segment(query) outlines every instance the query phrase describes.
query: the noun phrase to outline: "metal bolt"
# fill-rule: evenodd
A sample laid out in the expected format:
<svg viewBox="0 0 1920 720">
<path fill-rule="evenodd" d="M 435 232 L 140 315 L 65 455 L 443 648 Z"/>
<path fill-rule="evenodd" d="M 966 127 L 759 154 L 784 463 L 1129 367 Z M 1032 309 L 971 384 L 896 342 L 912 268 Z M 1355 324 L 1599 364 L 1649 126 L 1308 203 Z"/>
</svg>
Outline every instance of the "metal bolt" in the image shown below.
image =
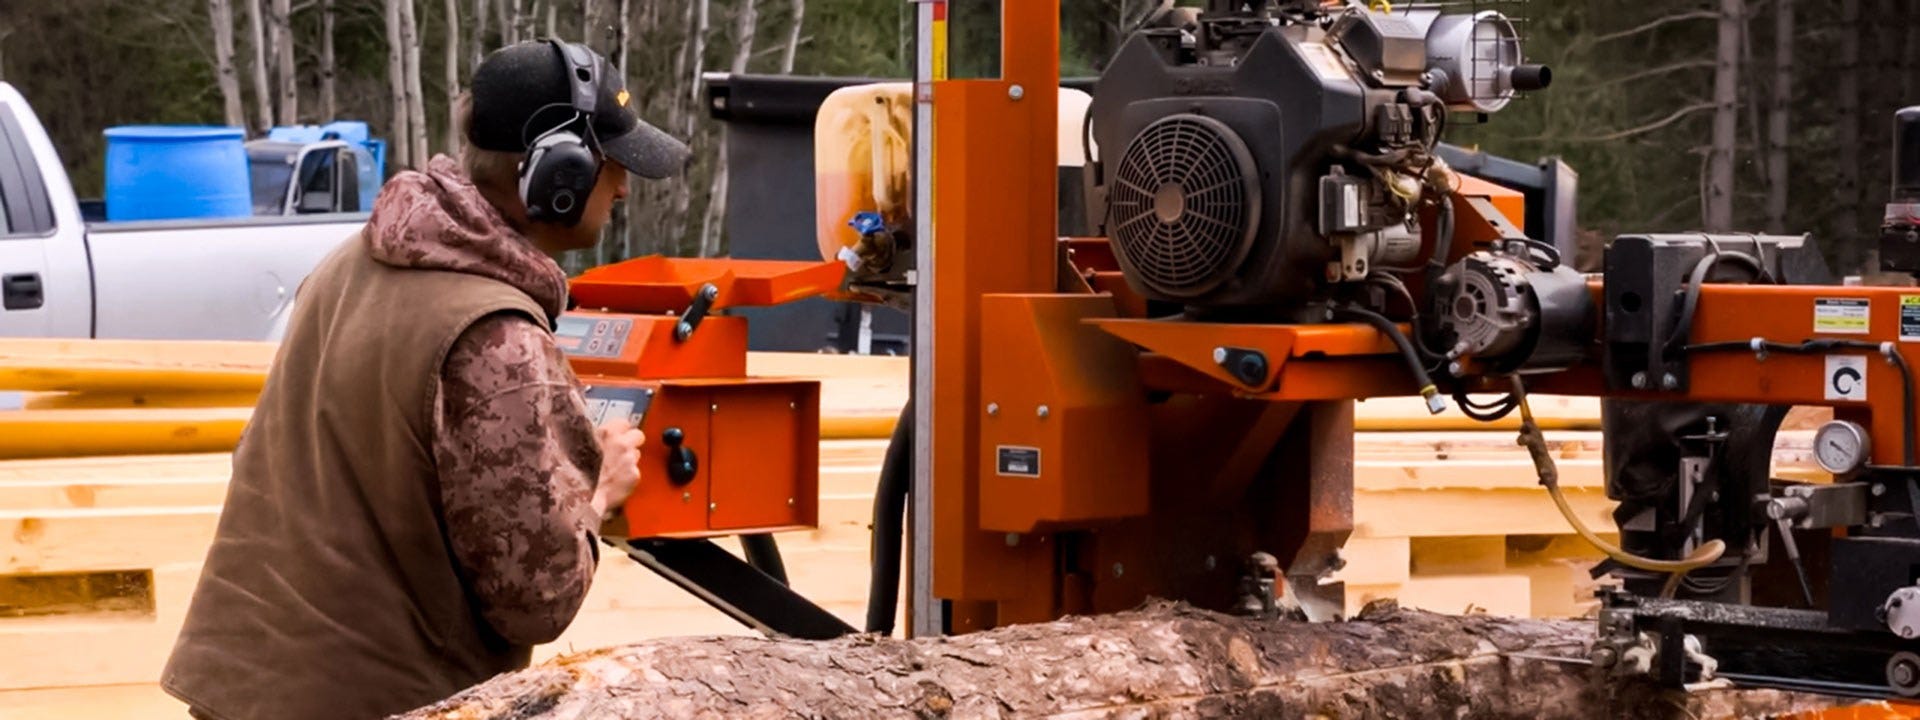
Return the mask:
<svg viewBox="0 0 1920 720">
<path fill-rule="evenodd" d="M 792 410 L 797 409 L 797 403 L 790 401 L 789 405 L 789 409 Z"/>
<path fill-rule="evenodd" d="M 1900 633 L 1903 638 L 1912 638 L 1915 634 L 1915 628 L 1910 625 L 1902 627 Z"/>
<path fill-rule="evenodd" d="M 710 404 L 710 413 L 717 413 L 718 409 L 717 403 L 712 403 L 714 404 Z"/>
<path fill-rule="evenodd" d="M 1662 385 L 1663 389 L 1670 391 L 1679 389 L 1679 379 L 1674 375 L 1669 373 L 1662 376 Z"/>
<path fill-rule="evenodd" d="M 691 492 L 683 492 L 683 503 L 687 503 L 691 501 Z"/>
<path fill-rule="evenodd" d="M 1897 684 L 1903 686 L 1911 685 L 1916 680 L 1916 672 L 1914 666 L 1910 663 L 1903 662 L 1896 664 L 1894 670 L 1894 678 Z"/>
<path fill-rule="evenodd" d="M 1224 363 L 1226 360 L 1228 355 L 1227 350 L 1223 347 L 1215 347 L 1212 352 L 1212 358 L 1215 363 Z"/>
<path fill-rule="evenodd" d="M 796 500 L 793 498 L 788 498 L 786 502 L 788 507 L 794 507 L 796 504 Z"/>
<path fill-rule="evenodd" d="M 1876 497 L 1884 495 L 1887 490 L 1886 486 L 1882 484 L 1874 484 L 1871 489 L 1871 494 Z"/>
<path fill-rule="evenodd" d="M 1631 385 L 1636 389 L 1646 389 L 1648 386 L 1648 376 L 1643 370 L 1642 372 L 1636 372 L 1631 378 Z"/>
<path fill-rule="evenodd" d="M 1021 100 L 1024 96 L 1024 88 L 1018 84 L 1014 84 L 1009 87 L 1008 92 L 1009 97 L 1014 100 Z"/>
<path fill-rule="evenodd" d="M 1007 546 L 1012 547 L 1018 546 L 1020 541 L 1020 535 L 1017 533 L 1006 533 L 1005 540 Z"/>
<path fill-rule="evenodd" d="M 1456 362 L 1450 362 L 1448 366 L 1448 370 L 1450 374 L 1458 376 L 1463 373 L 1463 366 L 1460 362 L 1454 361 Z"/>
<path fill-rule="evenodd" d="M 1112 567 L 1113 577 L 1118 578 L 1122 576 L 1124 572 L 1124 566 L 1120 563 L 1114 563 Z"/>
<path fill-rule="evenodd" d="M 711 503 L 710 501 L 709 508 L 710 513 L 717 510 L 717 503 Z"/>
<path fill-rule="evenodd" d="M 690 323 L 683 321 L 677 324 L 675 330 L 677 338 L 683 340 L 690 335 L 694 328 Z"/>
<path fill-rule="evenodd" d="M 1050 414 L 1050 410 L 1048 406 L 1043 404 L 1038 407 L 1037 412 L 1037 416 L 1041 418 L 1047 418 Z"/>
<path fill-rule="evenodd" d="M 989 402 L 986 409 L 989 416 L 997 416 L 999 412 L 999 407 L 997 403 L 993 403 Z"/>
<path fill-rule="evenodd" d="M 1206 570 L 1214 570 L 1217 566 L 1217 561 L 1216 557 L 1212 555 L 1208 555 L 1205 559 L 1204 563 Z"/>
</svg>

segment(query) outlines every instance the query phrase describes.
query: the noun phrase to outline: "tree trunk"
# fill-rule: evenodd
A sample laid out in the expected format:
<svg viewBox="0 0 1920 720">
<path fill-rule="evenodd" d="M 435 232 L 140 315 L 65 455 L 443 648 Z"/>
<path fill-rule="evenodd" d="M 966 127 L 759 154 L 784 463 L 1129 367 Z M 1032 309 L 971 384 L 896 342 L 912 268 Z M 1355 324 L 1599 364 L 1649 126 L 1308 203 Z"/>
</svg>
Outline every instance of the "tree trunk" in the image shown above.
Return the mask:
<svg viewBox="0 0 1920 720">
<path fill-rule="evenodd" d="M 710 27 L 711 0 L 695 0 L 697 4 L 697 22 L 692 44 L 692 69 L 689 98 L 696 107 L 700 104 L 700 79 L 704 72 L 704 63 Z M 687 133 L 691 134 L 692 121 L 690 116 Z"/>
<path fill-rule="evenodd" d="M 257 108 L 256 119 L 258 126 L 254 131 L 264 134 L 273 124 L 273 97 L 271 93 L 267 63 L 268 50 L 261 0 L 244 0 L 249 16 L 249 30 L 252 40 L 253 70 L 253 89 Z"/>
<path fill-rule="evenodd" d="M 1670 694 L 1636 682 L 1615 684 L 1580 661 L 1592 622 L 1509 619 L 1482 615 L 1452 616 L 1376 607 L 1350 622 L 1312 624 L 1231 617 L 1167 603 L 1153 603 L 1137 611 L 1009 627 L 953 637 L 902 640 L 866 635 L 819 643 L 730 636 L 657 640 L 566 656 L 502 676 L 400 717 L 410 720 L 511 717 L 517 718 L 854 717 L 1040 717 L 1081 719 L 1127 717 L 1448 717 L 1552 719 L 1610 717 L 1754 717 L 1817 710 L 1856 702 L 1765 690 L 1710 690 Z"/>
<path fill-rule="evenodd" d="M 517 42 L 522 0 L 496 0 L 500 27 L 501 46 L 511 45 Z"/>
<path fill-rule="evenodd" d="M 1709 165 L 1705 225 L 1708 231 L 1724 232 L 1732 229 L 1733 221 L 1735 166 L 1734 161 L 1738 140 L 1738 97 L 1741 33 L 1745 0 L 1721 0 L 1718 33 L 1718 47 L 1714 85 L 1714 114 Z"/>
<path fill-rule="evenodd" d="M 486 31 L 488 26 L 491 4 L 489 0 L 474 0 L 473 13 L 470 41 L 471 49 L 471 60 L 470 67 L 477 69 L 484 59 L 486 52 Z"/>
<path fill-rule="evenodd" d="M 392 165 L 398 167 L 412 167 L 413 161 L 409 116 L 410 106 L 407 100 L 407 78 L 405 58 L 405 46 L 401 20 L 401 5 L 412 0 L 385 0 L 385 13 L 388 53 L 388 82 L 392 111 L 389 133 L 393 139 L 390 154 L 393 159 Z"/>
<path fill-rule="evenodd" d="M 446 27 L 445 70 L 445 89 L 447 113 L 446 134 L 443 147 L 448 154 L 457 154 L 460 141 L 459 132 L 453 110 L 457 102 L 462 89 L 459 46 L 460 36 L 460 23 L 459 0 L 445 0 Z"/>
<path fill-rule="evenodd" d="M 787 45 L 784 49 L 781 64 L 781 74 L 793 74 L 798 45 L 802 36 L 805 11 L 805 0 L 791 0 L 791 23 Z"/>
<path fill-rule="evenodd" d="M 1840 67 L 1837 80 L 1836 129 L 1838 176 L 1832 195 L 1839 207 L 1836 217 L 1836 231 L 1831 240 L 1846 248 L 1856 246 L 1860 231 L 1857 195 L 1860 187 L 1860 163 L 1861 91 L 1858 75 L 1860 67 L 1860 0 L 1840 0 L 1841 26 L 1838 34 Z M 1850 265 L 1862 260 L 1857 254 L 1847 254 L 1842 257 Z M 1835 268 L 1840 275 L 1853 274 L 1857 267 Z"/>
<path fill-rule="evenodd" d="M 281 125 L 294 125 L 299 122 L 297 68 L 295 60 L 294 36 L 292 30 L 292 10 L 290 0 L 273 0 L 274 46 L 277 59 L 275 64 L 278 84 L 278 113 Z"/>
<path fill-rule="evenodd" d="M 590 47 L 596 47 L 595 3 L 591 0 L 581 0 L 581 32 L 578 41 L 586 44 Z"/>
<path fill-rule="evenodd" d="M 321 97 L 323 119 L 330 121 L 338 118 L 337 90 L 336 85 L 337 63 L 335 55 L 334 27 L 336 20 L 333 0 L 322 0 Z"/>
<path fill-rule="evenodd" d="M 705 216 L 702 227 L 700 257 L 713 257 L 720 254 L 725 221 L 726 201 L 729 181 L 728 156 L 726 137 L 728 131 L 723 126 L 718 157 L 715 163 Z M 740 74 L 747 72 L 752 57 L 757 31 L 757 0 L 742 0 L 736 11 L 735 40 L 735 51 L 730 68 L 731 73 Z M 697 94 L 702 84 L 696 75 L 695 87 Z"/>
<path fill-rule="evenodd" d="M 413 162 L 416 168 L 425 168 L 432 153 L 429 145 L 420 62 L 421 44 L 415 10 L 415 0 L 404 0 L 400 7 L 403 42 L 405 53 L 406 97 L 409 106 L 408 113 L 410 140 Z"/>
<path fill-rule="evenodd" d="M 239 82 L 234 64 L 235 44 L 232 10 L 230 0 L 209 0 L 208 5 L 213 41 L 217 82 L 222 96 L 225 123 L 229 126 L 245 128 L 246 124 Z"/>
<path fill-rule="evenodd" d="M 604 265 L 611 261 L 624 260 L 631 256 L 630 213 L 640 193 L 629 193 L 625 201 L 614 206 L 608 226 L 607 235 L 595 249 L 596 265 Z M 632 9 L 630 0 L 618 0 L 617 17 L 612 26 L 614 34 L 614 52 L 612 60 L 617 71 L 625 78 L 628 67 Z"/>
<path fill-rule="evenodd" d="M 559 38 L 557 23 L 557 0 L 545 0 L 546 9 L 545 16 L 545 36 L 551 38 Z"/>
<path fill-rule="evenodd" d="M 1789 196 L 1789 172 L 1788 151 L 1792 89 L 1794 40 L 1794 0 L 1774 0 L 1775 8 L 1774 54 L 1773 61 L 1774 80 L 1769 111 L 1767 154 L 1768 199 L 1767 210 L 1767 228 L 1770 233 L 1785 233 Z"/>
</svg>

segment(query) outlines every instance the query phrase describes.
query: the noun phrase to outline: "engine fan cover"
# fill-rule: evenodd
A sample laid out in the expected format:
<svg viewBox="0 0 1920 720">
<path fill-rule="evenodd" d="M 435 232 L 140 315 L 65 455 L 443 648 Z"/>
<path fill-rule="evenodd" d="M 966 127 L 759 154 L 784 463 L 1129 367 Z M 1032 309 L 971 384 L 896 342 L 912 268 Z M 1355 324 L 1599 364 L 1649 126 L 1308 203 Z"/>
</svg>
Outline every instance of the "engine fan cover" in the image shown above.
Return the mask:
<svg viewBox="0 0 1920 720">
<path fill-rule="evenodd" d="M 1177 300 L 1203 297 L 1234 277 L 1251 251 L 1260 226 L 1261 196 L 1256 165 L 1246 143 L 1226 123 L 1201 115 L 1181 112 L 1155 120 L 1132 138 L 1115 168 L 1108 198 L 1108 232 L 1126 276 L 1154 295 Z"/>
</svg>

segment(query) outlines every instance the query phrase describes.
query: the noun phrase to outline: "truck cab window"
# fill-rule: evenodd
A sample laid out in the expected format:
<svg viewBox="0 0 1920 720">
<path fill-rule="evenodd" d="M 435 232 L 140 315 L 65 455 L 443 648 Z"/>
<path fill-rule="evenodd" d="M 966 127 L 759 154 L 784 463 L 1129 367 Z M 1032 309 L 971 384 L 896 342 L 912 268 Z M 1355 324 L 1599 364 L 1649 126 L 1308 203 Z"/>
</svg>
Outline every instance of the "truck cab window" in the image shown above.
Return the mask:
<svg viewBox="0 0 1920 720">
<path fill-rule="evenodd" d="M 8 106 L 0 103 L 0 238 L 40 236 L 52 231 L 54 227 L 52 208 L 44 182 L 39 174 L 23 128 Z"/>
</svg>

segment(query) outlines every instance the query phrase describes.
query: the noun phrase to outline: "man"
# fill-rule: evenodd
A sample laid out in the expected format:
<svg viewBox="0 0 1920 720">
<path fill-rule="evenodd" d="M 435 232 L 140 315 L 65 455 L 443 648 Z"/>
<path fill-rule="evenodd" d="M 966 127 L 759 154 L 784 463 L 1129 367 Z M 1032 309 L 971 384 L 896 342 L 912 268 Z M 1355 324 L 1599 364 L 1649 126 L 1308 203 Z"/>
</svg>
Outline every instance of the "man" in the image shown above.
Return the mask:
<svg viewBox="0 0 1920 720">
<path fill-rule="evenodd" d="M 566 306 L 566 278 L 552 255 L 593 246 L 614 204 L 626 195 L 626 172 L 660 180 L 685 169 L 688 147 L 637 119 L 622 81 L 603 59 L 582 47 L 539 42 L 502 48 L 481 62 L 458 114 L 468 143 L 459 162 L 443 156 L 386 184 L 366 226 L 312 272 L 240 446 L 218 532 L 161 684 L 200 718 L 377 718 L 426 705 L 529 661 L 530 647 L 556 638 L 579 609 L 598 559 L 596 533 L 637 484 L 640 433 L 621 421 L 596 429 L 550 327 Z M 567 131 L 582 140 L 575 164 L 550 173 L 522 161 Z M 553 186 L 578 186 L 593 177 L 583 203 L 564 203 Z"/>
</svg>

